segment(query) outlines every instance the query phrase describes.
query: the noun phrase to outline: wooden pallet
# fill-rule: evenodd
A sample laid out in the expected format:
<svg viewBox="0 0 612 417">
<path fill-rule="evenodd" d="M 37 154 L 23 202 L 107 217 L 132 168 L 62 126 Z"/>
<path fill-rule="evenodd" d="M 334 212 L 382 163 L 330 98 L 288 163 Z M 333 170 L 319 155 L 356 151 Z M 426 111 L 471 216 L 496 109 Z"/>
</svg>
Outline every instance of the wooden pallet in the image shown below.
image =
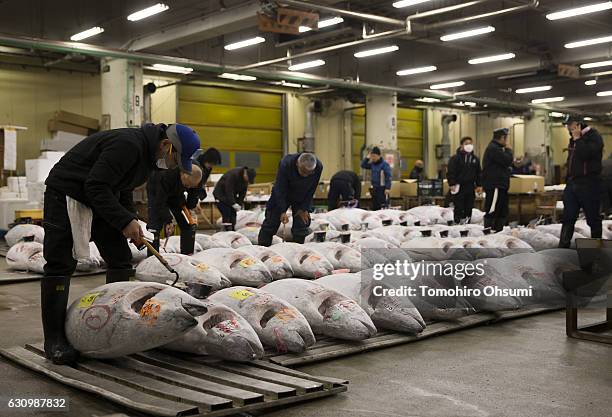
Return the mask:
<svg viewBox="0 0 612 417">
<path fill-rule="evenodd" d="M 292 366 L 308 364 L 358 353 L 415 342 L 432 337 L 437 336 L 467 328 L 538 314 L 555 310 L 550 308 L 534 308 L 528 309 L 495 313 L 480 313 L 466 316 L 454 321 L 431 323 L 422 333 L 415 335 L 409 335 L 393 332 L 379 332 L 375 337 L 357 342 L 350 342 L 329 338 L 317 338 L 317 343 L 302 353 L 291 353 L 285 354 L 269 353 L 266 358 L 273 363 L 284 366 Z"/>
<path fill-rule="evenodd" d="M 28 344 L 25 348 L 17 347 L 0 350 L 0 355 L 20 365 L 49 377 L 63 384 L 86 391 L 132 410 L 156 416 L 200 416 L 215 417 L 287 405 L 307 400 L 333 395 L 347 390 L 348 381 L 318 376 L 314 376 L 263 361 L 256 361 L 244 364 L 199 358 L 191 355 L 178 355 L 157 351 L 150 351 L 132 356 L 109 360 L 82 359 L 74 367 L 56 365 L 45 359 L 40 344 Z"/>
</svg>

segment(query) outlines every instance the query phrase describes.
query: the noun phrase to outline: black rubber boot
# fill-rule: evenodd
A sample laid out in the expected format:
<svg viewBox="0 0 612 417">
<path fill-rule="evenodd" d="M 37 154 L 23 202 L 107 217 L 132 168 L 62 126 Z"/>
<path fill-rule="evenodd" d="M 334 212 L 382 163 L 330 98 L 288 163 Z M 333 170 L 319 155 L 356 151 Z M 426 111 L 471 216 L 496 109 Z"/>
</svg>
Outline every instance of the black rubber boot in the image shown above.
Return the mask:
<svg viewBox="0 0 612 417">
<path fill-rule="evenodd" d="M 79 354 L 70 344 L 67 340 L 65 334 L 65 328 L 66 312 L 69 293 L 70 281 L 70 277 L 62 277 L 46 276 L 41 279 L 41 300 L 42 320 L 44 336 L 44 346 L 45 356 L 56 364 L 62 365 L 75 363 L 78 358 Z"/>
<path fill-rule="evenodd" d="M 185 230 L 181 229 L 180 238 L 180 246 L 181 254 L 188 255 L 193 255 L 195 247 L 195 242 L 196 230 L 195 226 L 191 226 Z"/>
<path fill-rule="evenodd" d="M 507 223 L 507 218 L 496 218 L 495 220 L 495 224 L 494 228 L 495 232 L 501 232 Z"/>
<path fill-rule="evenodd" d="M 106 273 L 106 283 L 125 282 L 132 280 L 135 276 L 135 270 L 131 268 L 127 269 L 108 269 Z"/>
<path fill-rule="evenodd" d="M 560 235 L 559 248 L 570 248 L 571 244 L 571 242 L 574 232 L 574 225 L 573 223 L 569 224 L 563 223 Z"/>
</svg>

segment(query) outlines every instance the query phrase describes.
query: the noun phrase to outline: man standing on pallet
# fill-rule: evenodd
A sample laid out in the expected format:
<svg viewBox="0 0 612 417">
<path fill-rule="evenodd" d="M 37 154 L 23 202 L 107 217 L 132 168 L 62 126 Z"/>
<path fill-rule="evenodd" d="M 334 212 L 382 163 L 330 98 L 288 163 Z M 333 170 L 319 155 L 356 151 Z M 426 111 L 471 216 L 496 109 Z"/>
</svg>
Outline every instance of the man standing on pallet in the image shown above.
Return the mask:
<svg viewBox="0 0 612 417">
<path fill-rule="evenodd" d="M 591 238 L 602 238 L 602 221 L 600 213 L 601 195 L 601 179 L 603 144 L 602 138 L 596 130 L 588 126 L 583 119 L 577 116 L 568 115 L 564 122 L 570 134 L 568 150 L 566 185 L 563 196 L 564 207 L 563 211 L 562 224 L 559 247 L 569 249 L 574 232 L 575 223 L 582 208 L 588 224 L 591 230 Z"/>
<path fill-rule="evenodd" d="M 222 222 L 231 224 L 231 230 L 235 229 L 237 217 L 237 211 L 240 210 L 246 196 L 249 184 L 253 184 L 256 176 L 256 170 L 244 166 L 228 170 L 218 181 L 214 189 L 213 194 L 217 202 L 216 204 L 222 216 Z"/>
<path fill-rule="evenodd" d="M 57 364 L 73 363 L 79 354 L 67 341 L 64 328 L 70 281 L 77 263 L 74 252 L 88 251 L 90 238 L 94 241 L 107 265 L 106 283 L 128 281 L 134 274 L 127 238 L 137 242 L 142 239 L 143 233 L 138 222 L 132 198 L 133 189 L 143 184 L 153 170 L 178 167 L 185 172 L 191 172 L 191 156 L 199 148 L 200 140 L 192 129 L 183 125 L 147 124 L 140 128 L 124 128 L 96 133 L 84 139 L 72 148 L 52 169 L 45 183 L 44 208 L 44 276 L 41 280 L 41 301 L 45 356 Z"/>
<path fill-rule="evenodd" d="M 380 149 L 378 147 L 374 146 L 368 155 L 361 163 L 361 168 L 371 170 L 372 200 L 372 210 L 378 210 L 388 205 L 389 196 L 392 183 L 392 170 L 388 163 L 382 158 Z"/>
<path fill-rule="evenodd" d="M 509 129 L 505 128 L 500 128 L 493 131 L 493 139 L 488 146 L 483 157 L 482 183 L 486 194 L 485 203 L 485 215 L 484 219 L 485 227 L 493 229 L 499 233 L 507 223 L 509 211 L 509 201 L 508 194 L 511 172 L 511 168 L 514 160 L 512 151 L 507 145 Z"/>
<path fill-rule="evenodd" d="M 287 224 L 289 220 L 286 212 L 291 206 L 293 217 L 293 222 L 291 230 L 294 242 L 304 243 L 310 224 L 310 213 L 312 209 L 312 200 L 320 179 L 323 167 L 321 161 L 312 153 L 306 153 L 287 154 L 280 162 L 276 177 L 270 198 L 266 206 L 265 218 L 258 237 L 258 244 L 267 247 L 271 246 L 273 237 L 277 232 L 281 223 Z"/>
<path fill-rule="evenodd" d="M 448 163 L 448 168 L 447 177 L 451 195 L 454 206 L 454 221 L 458 224 L 462 221 L 469 223 L 471 217 L 475 199 L 475 192 L 482 192 L 481 183 L 481 172 L 480 161 L 474 153 L 474 149 L 471 137 L 463 137 L 460 142 L 460 146 L 455 155 L 451 157 Z"/>
</svg>

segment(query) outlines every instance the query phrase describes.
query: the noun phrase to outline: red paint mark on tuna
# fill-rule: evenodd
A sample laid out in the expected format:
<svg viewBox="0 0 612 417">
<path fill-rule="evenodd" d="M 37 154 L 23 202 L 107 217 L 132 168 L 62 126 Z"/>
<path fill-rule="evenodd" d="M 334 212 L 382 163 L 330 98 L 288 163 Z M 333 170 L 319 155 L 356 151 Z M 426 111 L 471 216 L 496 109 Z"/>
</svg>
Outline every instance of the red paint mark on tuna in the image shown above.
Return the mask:
<svg viewBox="0 0 612 417">
<path fill-rule="evenodd" d="M 82 317 L 86 326 L 90 329 L 95 330 L 99 330 L 103 328 L 109 321 L 111 316 L 111 310 L 109 306 L 105 305 L 93 305 L 83 312 Z"/>
<path fill-rule="evenodd" d="M 283 340 L 281 330 L 278 328 L 274 328 L 273 331 L 275 336 L 275 340 L 276 348 L 279 353 L 285 353 L 288 351 L 286 345 Z"/>
</svg>

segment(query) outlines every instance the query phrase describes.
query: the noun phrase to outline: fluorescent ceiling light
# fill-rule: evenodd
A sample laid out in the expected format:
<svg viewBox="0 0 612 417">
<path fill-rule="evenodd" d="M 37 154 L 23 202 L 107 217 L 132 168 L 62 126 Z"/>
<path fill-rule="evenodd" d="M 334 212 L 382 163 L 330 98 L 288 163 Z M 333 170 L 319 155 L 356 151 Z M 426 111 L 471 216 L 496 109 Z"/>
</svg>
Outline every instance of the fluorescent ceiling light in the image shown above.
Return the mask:
<svg viewBox="0 0 612 417">
<path fill-rule="evenodd" d="M 332 18 L 321 20 L 318 21 L 317 26 L 319 29 L 335 25 L 344 22 L 344 19 L 341 17 L 332 17 Z M 299 32 L 302 33 L 307 32 L 312 30 L 312 28 L 307 26 L 299 26 Z"/>
<path fill-rule="evenodd" d="M 461 32 L 448 34 L 440 37 L 440 41 L 451 41 L 464 38 L 490 33 L 495 31 L 495 28 L 492 26 L 483 27 L 470 30 Z"/>
<path fill-rule="evenodd" d="M 467 101 L 468 102 L 461 102 L 453 103 L 454 105 L 464 107 L 464 106 L 471 107 L 475 107 L 476 105 L 476 103 Z"/>
<path fill-rule="evenodd" d="M 515 58 L 515 54 L 513 53 L 504 53 L 506 54 L 502 54 L 491 56 L 471 59 L 467 61 L 469 64 L 474 65 L 498 61 L 506 60 Z"/>
<path fill-rule="evenodd" d="M 593 79 L 592 80 L 588 80 L 583 84 L 590 86 L 595 85 L 597 84 L 597 80 Z"/>
<path fill-rule="evenodd" d="M 395 2 L 391 5 L 395 8 L 402 8 L 411 6 L 423 3 L 430 1 L 431 0 L 401 0 L 396 2 Z"/>
<path fill-rule="evenodd" d="M 179 73 L 186 74 L 193 72 L 193 68 L 177 66 L 172 65 L 160 64 L 155 64 L 150 68 L 152 69 L 165 72 Z"/>
<path fill-rule="evenodd" d="M 538 104 L 554 102 L 559 102 L 564 100 L 566 98 L 564 97 L 551 97 L 547 98 L 535 99 L 530 102 L 533 104 Z"/>
<path fill-rule="evenodd" d="M 291 71 L 299 71 L 305 69 L 316 67 L 320 66 L 325 65 L 325 61 L 320 59 L 318 60 L 310 61 L 297 64 L 289 66 L 288 69 Z"/>
<path fill-rule="evenodd" d="M 393 52 L 399 50 L 399 47 L 396 45 L 390 45 L 392 46 L 383 47 L 357 52 L 353 55 L 357 58 L 360 58 L 387 53 Z"/>
<path fill-rule="evenodd" d="M 99 34 L 105 31 L 104 30 L 104 29 L 100 27 L 93 27 L 89 29 L 76 34 L 71 36 L 69 40 L 75 41 L 79 41 Z"/>
<path fill-rule="evenodd" d="M 580 65 L 580 68 L 585 69 L 601 67 L 608 66 L 612 66 L 612 60 L 608 61 L 599 61 L 601 62 L 588 63 Z"/>
<path fill-rule="evenodd" d="M 224 47 L 225 50 L 233 50 L 265 42 L 265 38 L 257 36 L 259 37 L 256 37 L 237 42 L 226 45 Z"/>
<path fill-rule="evenodd" d="M 287 82 L 283 80 L 279 81 L 275 81 L 270 84 L 283 86 L 285 87 L 300 88 L 310 88 L 310 86 L 296 83 L 291 82 Z"/>
<path fill-rule="evenodd" d="M 558 112 L 551 112 L 550 111 L 549 116 L 552 117 L 560 118 L 565 116 L 565 114 Z"/>
<path fill-rule="evenodd" d="M 565 10 L 548 14 L 546 17 L 549 20 L 555 20 L 567 18 L 581 15 L 596 12 L 607 10 L 612 8 L 612 1 L 607 1 L 609 2 L 604 2 Z"/>
<path fill-rule="evenodd" d="M 583 120 L 587 121 L 591 121 L 594 119 L 590 117 L 584 117 Z"/>
<path fill-rule="evenodd" d="M 416 74 L 429 72 L 436 71 L 438 67 L 434 66 L 425 66 L 423 67 L 419 67 L 407 69 L 400 70 L 396 72 L 396 75 L 401 76 L 411 75 Z"/>
<path fill-rule="evenodd" d="M 569 43 L 568 43 L 563 46 L 566 46 L 564 47 L 569 49 L 587 46 L 599 44 L 612 42 L 612 36 L 604 36 L 606 37 L 602 37 Z"/>
<path fill-rule="evenodd" d="M 455 82 L 450 82 L 446 83 L 436 84 L 430 86 L 430 89 L 435 90 L 448 88 L 459 87 L 465 85 L 465 81 L 457 81 Z"/>
<path fill-rule="evenodd" d="M 256 77 L 252 76 L 239 74 L 229 73 L 223 73 L 218 76 L 221 78 L 229 79 L 239 81 L 253 81 L 257 79 Z"/>
<path fill-rule="evenodd" d="M 168 10 L 170 7 L 165 4 L 161 3 L 157 3 L 157 4 L 131 14 L 127 16 L 127 20 L 132 21 L 138 21 L 162 12 Z"/>
<path fill-rule="evenodd" d="M 416 98 L 415 101 L 430 103 L 440 102 L 441 100 L 436 98 L 426 97 L 422 97 L 420 98 Z"/>
<path fill-rule="evenodd" d="M 539 86 L 535 87 L 523 88 L 515 90 L 516 94 L 522 94 L 535 92 L 548 91 L 552 89 L 552 86 Z"/>
<path fill-rule="evenodd" d="M 597 96 L 601 97 L 608 96 L 612 96 L 612 90 L 608 91 L 602 91 L 597 93 Z"/>
</svg>

